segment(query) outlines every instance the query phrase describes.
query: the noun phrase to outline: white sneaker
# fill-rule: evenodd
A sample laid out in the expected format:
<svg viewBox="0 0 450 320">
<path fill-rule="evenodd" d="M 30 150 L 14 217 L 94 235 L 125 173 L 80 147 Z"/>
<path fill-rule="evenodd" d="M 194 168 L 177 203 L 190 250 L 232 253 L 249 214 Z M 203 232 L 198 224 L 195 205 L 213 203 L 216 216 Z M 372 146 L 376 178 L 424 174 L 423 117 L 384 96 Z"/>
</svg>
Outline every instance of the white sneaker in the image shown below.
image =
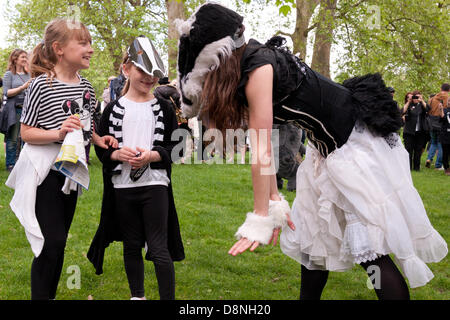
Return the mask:
<svg viewBox="0 0 450 320">
<path fill-rule="evenodd" d="M 146 299 L 145 295 L 144 297 L 131 297 L 130 301 L 131 300 L 146 300 Z"/>
<path fill-rule="evenodd" d="M 440 171 L 444 170 L 443 166 L 442 166 L 438 168 L 435 168 L 435 170 L 439 170 Z"/>
</svg>

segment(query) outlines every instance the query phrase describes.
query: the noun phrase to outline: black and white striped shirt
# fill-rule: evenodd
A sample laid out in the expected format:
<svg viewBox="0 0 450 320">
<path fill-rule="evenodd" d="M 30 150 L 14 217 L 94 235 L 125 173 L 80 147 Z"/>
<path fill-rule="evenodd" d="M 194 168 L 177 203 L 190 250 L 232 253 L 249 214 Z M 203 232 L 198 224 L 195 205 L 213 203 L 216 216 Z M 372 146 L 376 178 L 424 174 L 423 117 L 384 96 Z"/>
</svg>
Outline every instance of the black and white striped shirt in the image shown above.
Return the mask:
<svg viewBox="0 0 450 320">
<path fill-rule="evenodd" d="M 94 89 L 88 80 L 80 76 L 80 82 L 77 84 L 70 84 L 62 82 L 56 79 L 50 81 L 47 75 L 43 74 L 35 78 L 26 92 L 22 115 L 20 121 L 27 125 L 47 130 L 59 130 L 66 119 L 73 114 L 78 113 L 83 126 L 85 141 L 91 137 L 93 129 L 93 117 L 96 102 Z"/>
</svg>

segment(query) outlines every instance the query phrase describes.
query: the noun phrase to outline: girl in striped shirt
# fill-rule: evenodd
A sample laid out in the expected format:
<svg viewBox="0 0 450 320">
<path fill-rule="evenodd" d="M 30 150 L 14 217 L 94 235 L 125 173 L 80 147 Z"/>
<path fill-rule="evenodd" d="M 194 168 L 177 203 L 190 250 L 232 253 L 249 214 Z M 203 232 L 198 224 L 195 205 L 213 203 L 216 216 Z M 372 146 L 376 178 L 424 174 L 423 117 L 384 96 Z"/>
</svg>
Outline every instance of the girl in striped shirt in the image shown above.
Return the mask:
<svg viewBox="0 0 450 320">
<path fill-rule="evenodd" d="M 38 222 L 44 241 L 37 249 L 29 238 L 35 256 L 31 269 L 31 299 L 54 299 L 63 265 L 67 235 L 74 215 L 78 194 L 77 190 L 67 190 L 66 186 L 68 182 L 65 176 L 52 165 L 62 142 L 68 132 L 82 128 L 86 145 L 91 138 L 93 143 L 104 148 L 118 143 L 112 136 L 99 137 L 94 131 L 92 118 L 95 105 L 95 93 L 89 81 L 79 75 L 79 70 L 88 69 L 93 52 L 90 33 L 82 23 L 61 19 L 56 19 L 49 23 L 46 27 L 43 41 L 34 48 L 31 69 L 33 80 L 26 94 L 21 121 L 21 136 L 28 146 L 23 159 L 28 158 L 30 162 L 37 161 L 36 158 L 48 158 L 47 164 L 39 169 L 38 175 L 46 177 L 37 184 L 34 214 L 31 219 Z M 15 180 L 16 194 L 20 186 Z M 42 157 L 30 156 L 38 154 L 41 149 Z M 30 231 L 24 223 L 28 237 Z M 16 172 L 19 180 L 22 172 Z"/>
</svg>

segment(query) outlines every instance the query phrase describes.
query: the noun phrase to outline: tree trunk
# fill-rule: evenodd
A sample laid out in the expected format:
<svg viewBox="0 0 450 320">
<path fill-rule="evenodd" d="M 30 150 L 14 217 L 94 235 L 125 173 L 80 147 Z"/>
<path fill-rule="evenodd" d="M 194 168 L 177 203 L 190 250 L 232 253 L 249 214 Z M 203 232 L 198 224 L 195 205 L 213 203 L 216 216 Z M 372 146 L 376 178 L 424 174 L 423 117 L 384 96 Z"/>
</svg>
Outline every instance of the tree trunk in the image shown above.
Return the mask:
<svg viewBox="0 0 450 320">
<path fill-rule="evenodd" d="M 334 26 L 334 15 L 335 13 L 337 0 L 321 0 L 319 13 L 317 19 L 317 25 L 315 37 L 313 56 L 311 66 L 315 70 L 324 76 L 330 78 L 330 57 Z"/>
<path fill-rule="evenodd" d="M 177 47 L 179 36 L 178 32 L 174 23 L 175 19 L 185 19 L 185 9 L 184 4 L 185 0 L 178 1 L 176 0 L 165 0 L 167 10 L 168 24 L 168 60 L 169 70 L 168 74 L 170 80 L 175 79 L 177 74 L 177 55 L 178 49 Z"/>
<path fill-rule="evenodd" d="M 294 33 L 290 36 L 293 42 L 293 53 L 300 53 L 300 57 L 303 61 L 306 57 L 307 39 L 309 31 L 309 26 L 310 20 L 315 8 L 318 4 L 320 0 L 296 0 L 296 24 Z"/>
</svg>

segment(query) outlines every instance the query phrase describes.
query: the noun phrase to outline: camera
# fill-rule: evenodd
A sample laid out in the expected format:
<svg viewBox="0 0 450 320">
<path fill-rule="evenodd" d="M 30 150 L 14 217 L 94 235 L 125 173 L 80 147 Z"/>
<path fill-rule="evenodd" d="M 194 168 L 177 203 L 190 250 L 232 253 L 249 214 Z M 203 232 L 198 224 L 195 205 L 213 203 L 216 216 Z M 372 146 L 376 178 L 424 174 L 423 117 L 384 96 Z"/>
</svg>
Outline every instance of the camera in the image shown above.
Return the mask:
<svg viewBox="0 0 450 320">
<path fill-rule="evenodd" d="M 414 95 L 413 94 L 412 99 L 419 99 L 419 96 L 418 95 Z"/>
</svg>

